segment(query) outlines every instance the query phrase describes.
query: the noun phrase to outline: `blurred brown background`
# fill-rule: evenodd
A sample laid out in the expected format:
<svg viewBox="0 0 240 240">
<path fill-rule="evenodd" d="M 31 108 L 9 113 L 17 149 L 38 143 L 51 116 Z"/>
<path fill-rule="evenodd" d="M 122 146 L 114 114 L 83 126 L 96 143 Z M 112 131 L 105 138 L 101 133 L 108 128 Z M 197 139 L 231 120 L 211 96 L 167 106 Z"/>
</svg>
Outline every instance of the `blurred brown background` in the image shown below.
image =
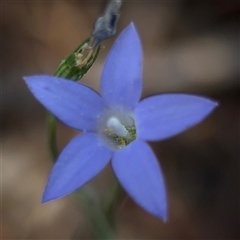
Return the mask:
<svg viewBox="0 0 240 240">
<path fill-rule="evenodd" d="M 239 162 L 240 158 L 239 143 L 239 18 L 240 9 L 238 1 L 219 0 L 199 1 L 184 0 L 178 1 L 142 1 L 124 1 L 118 26 L 118 33 L 128 25 L 130 21 L 134 22 L 141 37 L 144 51 L 144 89 L 143 96 L 164 92 L 189 92 L 210 97 L 219 101 L 219 108 L 201 124 L 178 136 L 163 142 L 151 143 L 161 163 L 166 180 L 169 200 L 169 221 L 164 223 L 144 211 L 127 198 L 116 214 L 118 239 L 239 239 Z M 99 14 L 103 11 L 106 1 L 1 1 L 1 77 L 3 106 L 2 111 L 2 208 L 2 239 L 88 239 L 93 237 L 84 218 L 82 208 L 71 196 L 44 205 L 40 204 L 41 197 L 52 163 L 47 150 L 45 110 L 33 97 L 23 82 L 22 77 L 37 74 L 53 74 L 60 61 L 85 39 L 90 35 L 94 22 Z M 83 78 L 83 82 L 98 90 L 99 86 L 99 78 L 104 60 L 115 38 L 104 41 L 105 48 L 87 75 Z M 99 191 L 97 198 L 101 199 L 107 190 L 113 176 L 110 166 L 88 185 L 95 185 Z M 63 147 L 76 133 L 59 123 L 59 148 Z"/>
</svg>

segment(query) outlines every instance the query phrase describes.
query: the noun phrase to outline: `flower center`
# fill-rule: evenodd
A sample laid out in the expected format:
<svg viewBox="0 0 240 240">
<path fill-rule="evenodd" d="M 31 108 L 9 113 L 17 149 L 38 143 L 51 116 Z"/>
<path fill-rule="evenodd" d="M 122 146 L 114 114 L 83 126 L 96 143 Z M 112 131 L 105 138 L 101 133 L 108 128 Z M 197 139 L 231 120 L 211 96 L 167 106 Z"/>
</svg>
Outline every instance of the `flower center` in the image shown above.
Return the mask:
<svg viewBox="0 0 240 240">
<path fill-rule="evenodd" d="M 107 130 L 112 132 L 121 137 L 123 137 L 127 136 L 128 132 L 128 131 L 124 125 L 119 121 L 119 119 L 114 116 L 112 116 L 107 120 L 106 127 L 107 125 Z"/>
<path fill-rule="evenodd" d="M 120 149 L 126 146 L 136 139 L 136 129 L 134 120 L 133 116 L 129 113 L 128 113 L 121 111 L 116 111 L 108 110 L 100 117 L 99 130 L 99 132 L 108 145 L 112 148 L 116 149 Z"/>
</svg>

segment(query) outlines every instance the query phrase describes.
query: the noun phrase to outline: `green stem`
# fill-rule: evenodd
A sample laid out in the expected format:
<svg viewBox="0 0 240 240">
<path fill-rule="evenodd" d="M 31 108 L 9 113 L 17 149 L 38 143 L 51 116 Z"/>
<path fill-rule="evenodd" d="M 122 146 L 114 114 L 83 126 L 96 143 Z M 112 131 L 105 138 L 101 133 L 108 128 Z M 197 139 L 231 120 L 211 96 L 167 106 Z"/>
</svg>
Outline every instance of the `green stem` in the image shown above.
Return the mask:
<svg viewBox="0 0 240 240">
<path fill-rule="evenodd" d="M 116 180 L 118 179 L 114 179 L 112 186 L 109 191 L 109 193 L 106 199 L 106 202 L 104 206 L 103 207 L 103 212 L 106 218 L 113 228 L 115 227 L 115 222 L 114 218 L 115 218 L 116 209 L 120 200 L 123 195 L 123 190 L 118 181 Z"/>
<path fill-rule="evenodd" d="M 83 211 L 86 216 L 86 219 L 88 219 L 91 230 L 97 239 L 115 239 L 114 234 L 114 230 L 111 225 L 109 221 L 104 214 L 100 207 L 96 203 L 96 202 L 91 199 L 87 193 L 86 195 L 86 191 L 80 190 L 79 189 L 76 193 L 76 197 L 80 200 L 83 206 Z"/>
<path fill-rule="evenodd" d="M 48 113 L 48 118 L 47 116 L 48 124 L 48 142 L 49 150 L 53 160 L 57 160 L 56 159 L 58 155 L 57 145 L 56 130 L 56 118 L 50 113 Z"/>
</svg>

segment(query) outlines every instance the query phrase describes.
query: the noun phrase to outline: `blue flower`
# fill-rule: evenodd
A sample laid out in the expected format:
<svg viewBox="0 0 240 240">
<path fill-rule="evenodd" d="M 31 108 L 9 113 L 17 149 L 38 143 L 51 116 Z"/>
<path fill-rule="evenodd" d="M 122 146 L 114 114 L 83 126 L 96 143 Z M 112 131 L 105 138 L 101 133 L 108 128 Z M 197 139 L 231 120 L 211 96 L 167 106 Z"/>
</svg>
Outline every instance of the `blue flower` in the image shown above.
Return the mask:
<svg viewBox="0 0 240 240">
<path fill-rule="evenodd" d="M 83 133 L 71 140 L 61 153 L 50 174 L 43 196 L 43 202 L 60 198 L 74 191 L 88 182 L 102 170 L 108 163 L 110 159 L 113 170 L 121 185 L 134 200 L 138 204 L 150 213 L 164 220 L 167 216 L 167 203 L 164 179 L 160 166 L 153 152 L 146 141 L 164 140 L 180 133 L 201 121 L 217 106 L 216 102 L 198 96 L 182 94 L 162 94 L 146 98 L 139 102 L 142 89 L 142 52 L 140 40 L 133 24 L 130 24 L 117 39 L 106 60 L 101 78 L 101 96 L 93 90 L 83 84 L 49 76 L 33 76 L 25 78 L 26 83 L 36 98 L 62 122 L 75 129 L 82 131 Z"/>
</svg>

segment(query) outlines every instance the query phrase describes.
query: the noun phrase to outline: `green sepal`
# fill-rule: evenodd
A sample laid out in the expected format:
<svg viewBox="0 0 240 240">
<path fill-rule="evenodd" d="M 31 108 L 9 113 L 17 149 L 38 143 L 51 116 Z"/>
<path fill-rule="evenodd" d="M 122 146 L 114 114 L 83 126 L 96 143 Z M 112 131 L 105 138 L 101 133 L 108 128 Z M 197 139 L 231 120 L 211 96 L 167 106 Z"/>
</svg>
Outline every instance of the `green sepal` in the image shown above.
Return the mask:
<svg viewBox="0 0 240 240">
<path fill-rule="evenodd" d="M 65 78 L 69 80 L 77 81 L 83 77 L 91 67 L 95 61 L 98 55 L 101 48 L 102 47 L 98 46 L 95 48 L 93 48 L 89 58 L 82 66 L 77 66 L 77 59 L 76 54 L 82 54 L 85 49 L 87 49 L 83 47 L 87 45 L 91 47 L 91 37 L 81 43 L 72 53 L 62 60 L 55 73 L 54 76 L 59 77 Z"/>
</svg>

